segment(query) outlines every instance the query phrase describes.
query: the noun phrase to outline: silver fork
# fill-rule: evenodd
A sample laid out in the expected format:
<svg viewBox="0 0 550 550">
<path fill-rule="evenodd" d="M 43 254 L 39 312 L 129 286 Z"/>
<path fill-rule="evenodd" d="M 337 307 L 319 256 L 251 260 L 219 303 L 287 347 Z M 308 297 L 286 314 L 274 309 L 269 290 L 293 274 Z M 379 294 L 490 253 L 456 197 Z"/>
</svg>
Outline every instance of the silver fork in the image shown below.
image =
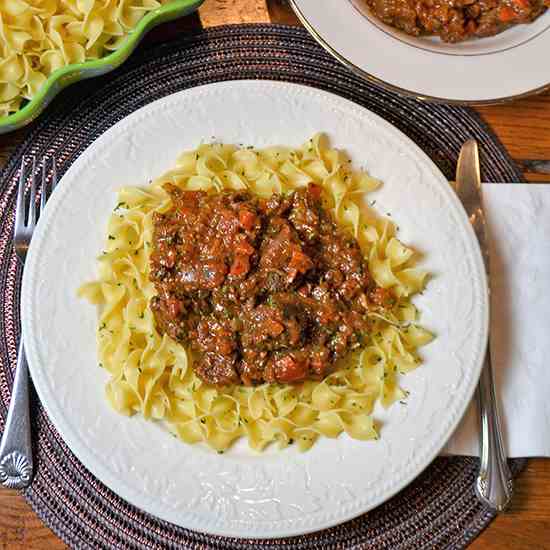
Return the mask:
<svg viewBox="0 0 550 550">
<path fill-rule="evenodd" d="M 15 377 L 6 423 L 0 444 L 0 482 L 7 487 L 15 489 L 23 489 L 30 484 L 33 473 L 33 467 L 29 402 L 29 376 L 22 336 L 19 345 Z M 43 161 L 39 209 L 36 208 L 37 191 L 36 180 L 36 160 L 32 159 L 31 185 L 29 199 L 28 215 L 26 218 L 25 189 L 26 184 L 25 165 L 25 157 L 21 164 L 14 230 L 14 243 L 16 253 L 23 266 L 38 217 L 45 207 L 47 198 L 47 161 Z M 55 158 L 51 164 L 52 171 L 51 186 L 52 192 L 57 182 Z"/>
</svg>

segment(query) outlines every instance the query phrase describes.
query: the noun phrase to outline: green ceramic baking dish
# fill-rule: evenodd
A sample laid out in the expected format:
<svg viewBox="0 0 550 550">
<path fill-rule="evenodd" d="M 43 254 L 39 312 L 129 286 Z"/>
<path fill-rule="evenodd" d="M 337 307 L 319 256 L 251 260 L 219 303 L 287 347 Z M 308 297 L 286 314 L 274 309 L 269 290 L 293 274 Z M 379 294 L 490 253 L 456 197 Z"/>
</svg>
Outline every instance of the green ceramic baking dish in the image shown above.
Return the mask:
<svg viewBox="0 0 550 550">
<path fill-rule="evenodd" d="M 148 31 L 159 24 L 188 14 L 195 10 L 202 4 L 204 0 L 173 0 L 146 14 L 129 34 L 124 43 L 115 51 L 98 60 L 92 60 L 63 67 L 52 73 L 36 95 L 18 111 L 7 116 L 0 118 L 0 134 L 4 134 L 22 127 L 28 124 L 38 117 L 51 101 L 62 89 L 75 82 L 104 74 L 117 68 L 127 59 Z"/>
</svg>

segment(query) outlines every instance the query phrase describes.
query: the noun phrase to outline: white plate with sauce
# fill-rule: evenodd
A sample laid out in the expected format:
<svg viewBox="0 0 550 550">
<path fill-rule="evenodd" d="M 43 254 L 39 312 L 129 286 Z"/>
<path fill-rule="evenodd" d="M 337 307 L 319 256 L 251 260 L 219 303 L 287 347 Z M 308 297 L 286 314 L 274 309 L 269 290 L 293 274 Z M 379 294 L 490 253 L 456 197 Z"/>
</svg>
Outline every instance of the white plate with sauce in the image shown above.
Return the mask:
<svg viewBox="0 0 550 550">
<path fill-rule="evenodd" d="M 35 233 L 27 259 L 22 288 L 22 314 L 24 338 L 33 381 L 45 409 L 71 450 L 96 477 L 128 502 L 167 521 L 202 532 L 239 537 L 279 537 L 307 533 L 338 524 L 378 506 L 413 480 L 438 454 L 461 419 L 477 384 L 488 334 L 488 294 L 481 256 L 468 220 L 449 184 L 429 158 L 410 140 L 378 116 L 338 96 L 303 86 L 269 81 L 240 81 L 213 84 L 177 93 L 146 106 L 115 125 L 92 144 L 67 171 L 53 195 Z M 76 297 L 77 287 L 96 276 L 96 256 L 102 248 L 106 221 L 116 202 L 116 190 L 122 186 L 143 184 L 170 168 L 180 152 L 212 137 L 230 143 L 299 145 L 318 131 L 325 131 L 333 145 L 346 151 L 356 166 L 363 166 L 385 184 L 373 196 L 381 213 L 390 213 L 399 225 L 401 239 L 424 253 L 421 265 L 434 275 L 425 292 L 414 301 L 422 312 L 421 324 L 436 334 L 436 340 L 421 350 L 425 365 L 403 378 L 403 387 L 410 391 L 407 405 L 395 404 L 386 412 L 376 408 L 375 416 L 381 426 L 379 441 L 360 442 L 343 435 L 334 440 L 320 439 L 309 452 L 300 454 L 295 447 L 255 454 L 243 440 L 222 456 L 200 446 L 185 445 L 152 422 L 121 416 L 110 409 L 103 394 L 107 374 L 97 366 L 95 337 L 96 311 Z"/>
<path fill-rule="evenodd" d="M 322 4 L 316 0 L 290 0 L 295 12 L 312 35 L 324 48 L 357 74 L 399 93 L 420 99 L 452 103 L 490 104 L 518 98 L 550 88 L 550 75 L 546 63 L 550 49 L 550 9 L 531 23 L 514 26 L 495 36 L 451 44 L 430 36 L 413 37 L 385 24 L 371 14 L 364 0 L 323 0 Z"/>
</svg>

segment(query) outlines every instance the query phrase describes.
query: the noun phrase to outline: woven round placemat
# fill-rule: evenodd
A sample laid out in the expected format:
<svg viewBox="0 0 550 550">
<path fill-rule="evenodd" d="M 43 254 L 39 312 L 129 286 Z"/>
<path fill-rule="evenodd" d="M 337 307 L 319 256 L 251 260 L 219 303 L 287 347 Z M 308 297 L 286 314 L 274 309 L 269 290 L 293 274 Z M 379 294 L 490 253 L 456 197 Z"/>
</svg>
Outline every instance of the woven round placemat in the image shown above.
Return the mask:
<svg viewBox="0 0 550 550">
<path fill-rule="evenodd" d="M 268 25 L 226 26 L 196 33 L 161 46 L 140 49 L 119 71 L 66 89 L 35 124 L 0 174 L 0 294 L 3 298 L 0 347 L 0 426 L 4 426 L 13 378 L 19 334 L 19 297 L 21 273 L 11 242 L 18 169 L 22 155 L 56 156 L 59 174 L 63 174 L 76 157 L 109 127 L 145 104 L 180 90 L 220 80 L 241 79 L 271 79 L 302 83 L 334 92 L 376 112 L 412 138 L 436 163 L 446 176 L 452 179 L 460 146 L 467 138 L 474 137 L 481 143 L 484 182 L 522 182 L 522 175 L 489 129 L 471 109 L 415 102 L 383 90 L 358 78 L 326 54 L 302 28 Z M 463 548 L 492 520 L 493 514 L 478 503 L 473 488 L 479 460 L 470 458 L 438 458 L 415 482 L 380 507 L 352 521 L 324 531 L 295 538 L 263 541 L 217 537 L 193 532 L 159 520 L 131 506 L 93 477 L 68 449 L 33 394 L 32 408 L 34 452 L 36 472 L 31 488 L 22 493 L 41 519 L 72 548 L 284 548 L 301 549 L 326 548 L 419 549 Z M 510 462 L 516 474 L 524 465 L 523 459 Z"/>
</svg>

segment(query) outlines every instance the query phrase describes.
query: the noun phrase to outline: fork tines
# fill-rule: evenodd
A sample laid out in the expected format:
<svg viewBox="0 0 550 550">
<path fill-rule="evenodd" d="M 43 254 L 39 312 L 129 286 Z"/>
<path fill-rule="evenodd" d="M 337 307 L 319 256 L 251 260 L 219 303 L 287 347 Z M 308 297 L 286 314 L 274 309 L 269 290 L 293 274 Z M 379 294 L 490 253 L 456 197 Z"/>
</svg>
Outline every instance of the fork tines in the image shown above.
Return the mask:
<svg viewBox="0 0 550 550">
<path fill-rule="evenodd" d="M 18 228 L 34 228 L 38 217 L 45 207 L 48 196 L 48 178 L 50 182 L 50 194 L 57 184 L 57 175 L 55 157 L 49 163 L 46 157 L 42 160 L 42 173 L 40 186 L 37 190 L 36 175 L 36 158 L 31 156 L 31 172 L 29 175 L 26 170 L 27 160 L 24 156 L 21 163 L 18 192 L 16 210 L 16 218 L 15 231 Z M 29 176 L 30 178 L 30 192 L 28 198 L 28 216 L 26 216 L 27 210 L 25 198 L 25 192 Z M 37 209 L 37 200 L 38 190 L 40 193 L 40 207 Z"/>
</svg>

